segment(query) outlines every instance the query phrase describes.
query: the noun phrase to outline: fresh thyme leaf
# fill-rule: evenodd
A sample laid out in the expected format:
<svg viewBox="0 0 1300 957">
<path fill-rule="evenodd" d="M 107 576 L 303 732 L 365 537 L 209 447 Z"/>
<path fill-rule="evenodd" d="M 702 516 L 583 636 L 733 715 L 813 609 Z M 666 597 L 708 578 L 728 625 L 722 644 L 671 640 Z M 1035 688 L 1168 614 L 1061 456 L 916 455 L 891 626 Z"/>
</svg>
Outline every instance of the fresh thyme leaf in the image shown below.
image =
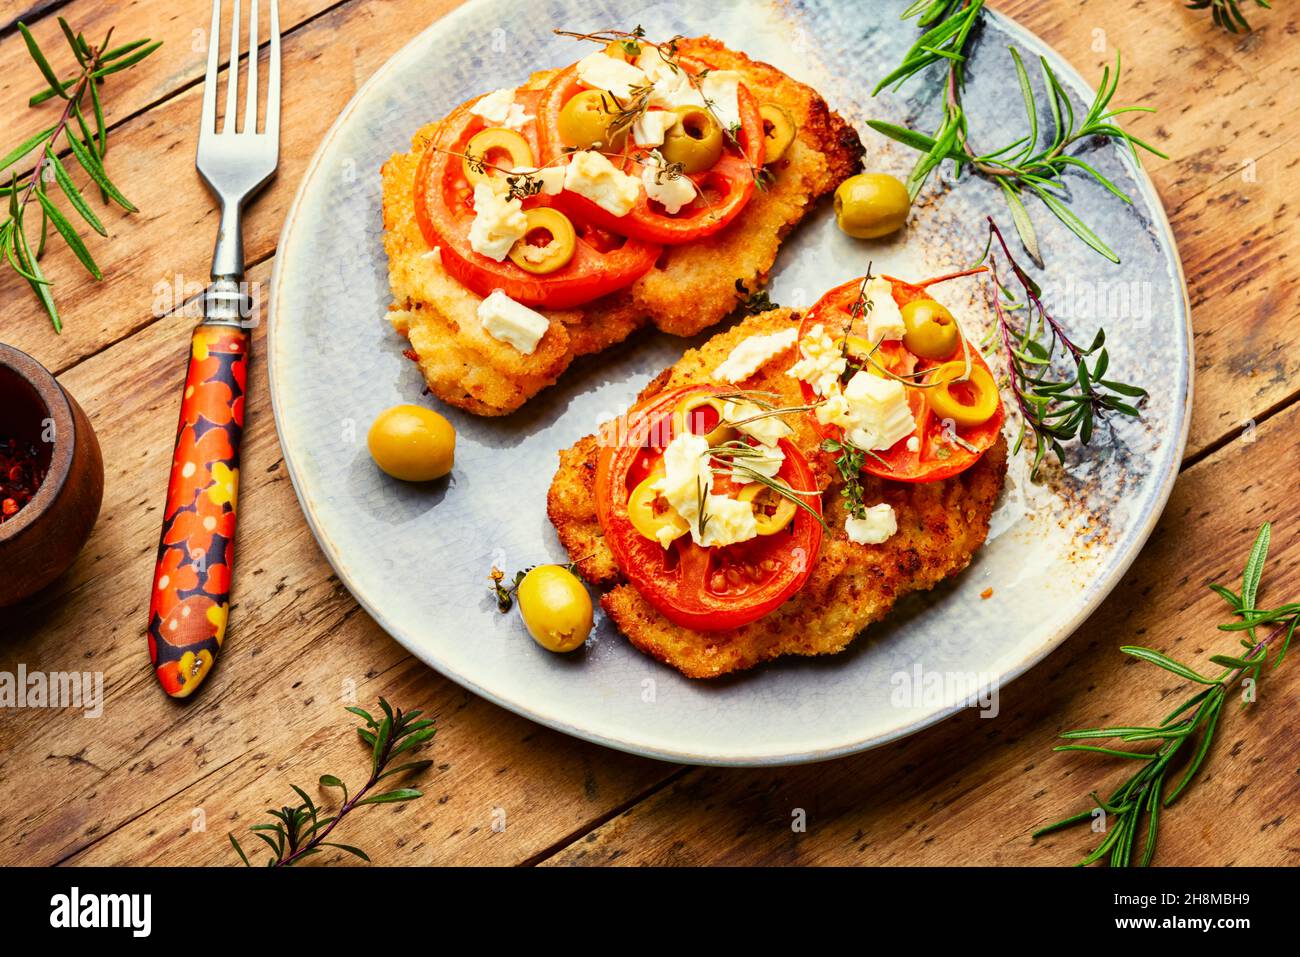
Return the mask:
<svg viewBox="0 0 1300 957">
<path fill-rule="evenodd" d="M 31 170 L 11 173 L 9 185 L 0 189 L 0 195 L 10 196 L 8 217 L 0 221 L 0 248 L 8 265 L 28 282 L 57 334 L 63 328 L 48 281 L 36 262 L 45 252 L 46 228 L 51 225 L 96 281 L 103 275 L 69 217 L 63 213 L 44 188 L 46 169 L 51 169 L 68 204 L 99 234 L 106 235 L 105 228 L 73 182 L 63 163 L 58 158 L 60 135 L 100 192 L 104 202 L 113 201 L 131 213 L 136 208 L 123 196 L 105 172 L 102 161 L 107 149 L 107 129 L 98 85 L 106 75 L 132 67 L 157 50 L 161 43 L 144 39 L 109 50 L 112 28 L 98 46 L 92 47 L 59 16 L 58 25 L 72 53 L 77 70 L 62 81 L 26 25 L 17 24 L 30 55 L 47 86 L 28 100 L 32 107 L 56 97 L 66 102 L 57 122 L 19 144 L 0 159 L 0 171 L 6 170 L 35 150 L 40 151 Z M 23 213 L 34 202 L 41 211 L 41 226 L 34 253 Z M 96 125 L 93 133 L 82 109 L 82 102 L 89 95 Z"/>
<path fill-rule="evenodd" d="M 861 473 L 867 454 L 879 460 L 879 456 L 860 448 L 848 442 L 827 438 L 822 442 L 821 449 L 834 456 L 833 462 L 839 472 L 842 483 L 841 494 L 844 500 L 846 509 L 853 518 L 865 518 L 867 507 L 863 499 Z"/>
<path fill-rule="evenodd" d="M 498 610 L 503 614 L 508 613 L 513 606 L 515 594 L 519 586 L 528 573 L 538 566 L 532 565 L 523 568 L 516 572 L 508 584 L 504 584 L 507 574 L 497 567 L 493 566 L 488 577 L 491 583 L 490 589 L 497 602 Z M 584 559 L 579 559 L 560 566 L 577 575 L 578 563 Z"/>
<path fill-rule="evenodd" d="M 340 789 L 343 801 L 334 815 L 322 817 L 321 810 L 306 791 L 296 785 L 290 785 L 301 803 L 268 810 L 273 822 L 250 825 L 249 830 L 269 847 L 272 853 L 266 865 L 275 867 L 290 866 L 326 847 L 334 847 L 369 861 L 369 857 L 357 848 L 325 841 L 337 825 L 355 808 L 369 804 L 404 802 L 422 797 L 422 791 L 409 787 L 371 794 L 371 789 L 383 778 L 397 774 L 422 771 L 431 765 L 431 761 L 416 761 L 388 769 L 392 758 L 429 740 L 436 732 L 433 720 L 421 719 L 422 711 L 394 709 L 382 697 L 378 700 L 385 717 L 378 721 L 363 709 L 354 706 L 345 709 L 366 721 L 366 727 L 357 729 L 358 735 L 372 750 L 370 778 L 351 797 L 346 786 L 336 775 L 323 774 L 318 782 L 321 787 Z M 233 833 L 228 833 L 229 841 L 245 866 L 253 865 Z"/>
<path fill-rule="evenodd" d="M 756 315 L 767 311 L 781 308 L 778 304 L 772 301 L 769 293 L 766 289 L 761 290 L 757 288 L 751 293 L 742 278 L 735 281 L 736 296 L 740 303 L 740 310 L 746 315 Z"/>
<path fill-rule="evenodd" d="M 1146 867 L 1154 857 L 1162 810 L 1170 807 L 1192 785 L 1207 761 L 1230 692 L 1248 678 L 1257 684 L 1274 642 L 1283 641 L 1272 666 L 1277 667 L 1300 620 L 1300 601 L 1260 612 L 1220 584 L 1209 586 L 1229 603 L 1240 620 L 1220 625 L 1220 630 L 1243 630 L 1262 623 L 1275 626 L 1263 639 L 1244 641 L 1245 655 L 1214 655 L 1210 660 L 1225 670 L 1209 678 L 1151 649 L 1125 645 L 1121 650 L 1204 686 L 1155 727 L 1127 726 L 1082 729 L 1062 734 L 1065 739 L 1110 739 L 1122 742 L 1160 741 L 1154 751 L 1139 751 L 1074 744 L 1057 746 L 1056 751 L 1089 751 L 1143 762 L 1142 766 L 1102 802 L 1094 791 L 1090 800 L 1105 813 L 1106 838 L 1079 862 L 1085 866 L 1108 856 L 1111 867 L 1134 864 L 1135 835 L 1144 831 L 1144 843 L 1137 865 Z M 1260 528 L 1243 573 L 1243 591 L 1248 582 L 1256 589 L 1261 578 L 1272 527 L 1267 522 Z M 1035 838 L 1093 820 L 1095 811 L 1085 810 L 1034 831 Z M 1179 782 L 1166 790 L 1167 775 L 1183 756 L 1187 759 Z"/>
</svg>

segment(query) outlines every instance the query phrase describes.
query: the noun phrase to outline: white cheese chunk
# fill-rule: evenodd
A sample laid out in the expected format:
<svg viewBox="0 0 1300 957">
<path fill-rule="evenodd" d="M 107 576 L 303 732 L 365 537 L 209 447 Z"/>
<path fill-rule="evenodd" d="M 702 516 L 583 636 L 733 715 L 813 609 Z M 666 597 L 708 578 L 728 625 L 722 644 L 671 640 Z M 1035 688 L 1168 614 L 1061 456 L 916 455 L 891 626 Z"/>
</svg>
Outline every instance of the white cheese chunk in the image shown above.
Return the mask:
<svg viewBox="0 0 1300 957">
<path fill-rule="evenodd" d="M 477 315 L 485 331 L 493 337 L 512 346 L 523 355 L 531 355 L 535 350 L 539 341 L 549 328 L 549 320 L 539 313 L 511 299 L 500 290 L 495 290 L 477 307 Z"/>
<path fill-rule="evenodd" d="M 758 534 L 752 506 L 726 496 L 712 494 L 713 476 L 707 453 L 709 445 L 704 437 L 685 431 L 675 437 L 664 450 L 663 461 L 665 473 L 654 488 L 688 524 L 693 542 L 706 547 L 727 545 L 753 538 Z M 703 519 L 704 531 L 701 535 L 701 501 L 704 506 Z"/>
<path fill-rule="evenodd" d="M 507 199 L 486 182 L 475 185 L 474 196 L 475 218 L 470 228 L 469 237 L 471 247 L 475 252 L 499 262 L 504 260 L 514 243 L 528 233 L 528 224 L 519 199 Z"/>
<path fill-rule="evenodd" d="M 787 328 L 775 333 L 749 336 L 737 344 L 722 363 L 713 370 L 712 378 L 717 381 L 736 383 L 748 378 L 769 361 L 791 347 L 797 338 L 797 329 Z"/>
<path fill-rule="evenodd" d="M 672 110 L 682 106 L 704 106 L 704 97 L 694 86 L 683 70 L 674 66 L 664 59 L 656 47 L 646 46 L 636 61 L 636 65 L 652 85 L 648 106 Z"/>
<path fill-rule="evenodd" d="M 799 342 L 800 359 L 790 369 L 787 374 L 808 383 L 818 395 L 828 396 L 848 366 L 845 357 L 821 324 L 815 324 Z"/>
<path fill-rule="evenodd" d="M 867 508 L 864 518 L 847 517 L 845 523 L 845 531 L 850 541 L 860 544 L 881 544 L 897 532 L 897 523 L 894 509 L 886 502 Z"/>
<path fill-rule="evenodd" d="M 738 95 L 738 86 L 741 80 L 740 73 L 733 71 L 711 71 L 699 83 L 705 99 L 724 129 L 732 128 L 740 123 Z"/>
<path fill-rule="evenodd" d="M 635 205 L 641 194 L 641 184 L 639 180 L 620 171 L 602 154 L 594 151 L 580 151 L 573 154 L 565 171 L 564 188 L 572 192 L 585 197 L 617 217 L 625 216 Z"/>
<path fill-rule="evenodd" d="M 601 51 L 588 55 L 577 63 L 577 73 L 579 82 L 589 88 L 607 91 L 626 104 L 635 98 L 634 89 L 650 85 L 645 73 L 636 66 L 620 58 L 610 56 Z"/>
<path fill-rule="evenodd" d="M 868 282 L 864 294 L 869 306 L 867 313 L 867 323 L 868 339 L 874 344 L 887 340 L 899 340 L 903 338 L 906 330 L 900 310 L 893 297 L 891 283 L 880 277 L 876 277 Z"/>
<path fill-rule="evenodd" d="M 761 444 L 753 447 L 757 454 L 733 460 L 729 475 L 730 479 L 739 484 L 745 484 L 755 480 L 751 473 L 755 472 L 767 478 L 774 478 L 780 470 L 785 460 L 784 452 L 778 446 Z M 736 468 L 737 464 L 744 468 Z"/>
<path fill-rule="evenodd" d="M 666 163 L 658 151 L 653 151 L 642 168 L 641 179 L 648 198 L 661 204 L 669 215 L 675 214 L 683 207 L 691 203 L 697 194 L 694 182 L 684 175 L 670 177 L 666 170 Z"/>
<path fill-rule="evenodd" d="M 470 108 L 471 114 L 481 116 L 489 126 L 506 128 L 517 131 L 536 117 L 525 113 L 524 108 L 515 102 L 515 91 L 511 89 L 501 89 L 484 96 Z"/>
<path fill-rule="evenodd" d="M 849 420 L 846 437 L 850 443 L 864 450 L 885 450 L 915 431 L 916 424 L 908 403 L 906 387 L 898 381 L 859 370 L 842 390 L 849 409 Z"/>
<path fill-rule="evenodd" d="M 724 402 L 723 411 L 724 420 L 733 425 L 739 431 L 756 439 L 765 445 L 775 446 L 779 440 L 794 435 L 794 430 L 780 416 L 764 415 L 760 418 L 752 418 L 762 414 L 764 410 L 754 403 L 742 400 Z"/>
<path fill-rule="evenodd" d="M 845 428 L 851 426 L 852 420 L 849 405 L 843 394 L 840 384 L 837 379 L 831 386 L 824 400 L 814 410 L 815 417 L 822 425 L 835 425 Z"/>
<path fill-rule="evenodd" d="M 758 529 L 752 506 L 748 503 L 723 495 L 709 495 L 705 504 L 705 527 L 703 535 L 697 539 L 697 543 L 706 547 L 731 545 L 757 537 Z M 694 527 L 691 534 L 696 535 Z"/>
<path fill-rule="evenodd" d="M 650 109 L 640 115 L 632 124 L 633 141 L 639 146 L 646 148 L 662 146 L 666 132 L 677 124 L 677 115 L 672 111 L 661 109 Z"/>
<path fill-rule="evenodd" d="M 541 193 L 547 195 L 557 195 L 562 191 L 565 177 L 565 169 L 561 166 L 548 166 L 543 168 L 517 167 L 513 169 L 511 173 L 524 175 L 541 182 Z M 504 185 L 504 178 L 499 178 L 502 182 Z"/>
</svg>

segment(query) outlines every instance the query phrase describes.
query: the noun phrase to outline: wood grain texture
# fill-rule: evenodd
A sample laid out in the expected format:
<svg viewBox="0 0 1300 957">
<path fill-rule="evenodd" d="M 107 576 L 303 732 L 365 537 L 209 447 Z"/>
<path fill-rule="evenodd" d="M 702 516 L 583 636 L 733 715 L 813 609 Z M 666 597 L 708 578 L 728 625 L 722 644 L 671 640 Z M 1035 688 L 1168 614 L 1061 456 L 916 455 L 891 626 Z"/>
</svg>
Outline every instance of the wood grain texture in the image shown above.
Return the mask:
<svg viewBox="0 0 1300 957">
<path fill-rule="evenodd" d="M 205 280 L 217 216 L 192 167 L 203 51 L 192 42 L 211 12 L 207 0 L 105 4 L 74 0 L 57 8 L 77 26 L 166 39 L 158 60 L 121 78 L 107 98 L 115 130 L 109 171 L 143 212 L 106 218 L 112 241 L 90 240 L 108 279 L 93 284 L 61 247 L 46 257 L 68 328 L 56 338 L 24 285 L 0 277 L 0 336 L 54 368 L 92 417 L 108 464 L 104 510 L 92 540 L 71 570 L 40 598 L 0 616 L 0 667 L 105 672 L 105 715 L 94 720 L 70 711 L 7 709 L 0 717 L 0 863 L 234 863 L 225 836 L 327 771 L 354 780 L 365 768 L 343 707 L 352 692 L 363 706 L 380 695 L 434 712 L 439 724 L 419 803 L 362 810 L 339 836 L 385 863 L 1071 863 L 1089 842 L 1082 832 L 1030 843 L 1030 829 L 1080 807 L 1088 790 L 1111 782 L 1121 769 L 1091 758 L 1050 753 L 1057 734 L 1068 727 L 1153 714 L 1181 686 L 1116 651 L 1129 639 L 1200 660 L 1222 647 L 1220 602 L 1202 586 L 1237 573 L 1254 529 L 1265 517 L 1278 523 L 1264 598 L 1293 599 L 1300 590 L 1298 339 L 1300 233 L 1288 186 L 1296 171 L 1300 13 L 1292 3 L 1255 14 L 1256 34 L 1233 39 L 1172 0 L 996 1 L 1093 79 L 1120 45 L 1126 64 L 1119 100 L 1159 107 L 1131 124 L 1172 156 L 1148 163 L 1179 240 L 1193 300 L 1197 351 L 1196 400 L 1188 468 L 1152 541 L 1106 605 L 1050 659 L 1003 691 L 997 720 L 970 712 L 879 752 L 813 767 L 762 771 L 686 770 L 589 746 L 531 724 L 466 693 L 412 659 L 369 619 L 329 570 L 299 512 L 274 431 L 260 353 L 253 358 L 231 631 L 216 670 L 194 701 L 181 706 L 159 693 L 149 672 L 142 630 L 191 318 L 172 314 L 158 284 Z M 1300 752 L 1285 722 L 1300 686 L 1294 661 L 1263 682 L 1258 710 L 1227 715 L 1208 776 L 1169 817 L 1158 863 L 1300 864 L 1300 836 L 1294 819 Z M 416 30 L 455 2 L 283 0 L 285 73 L 283 159 L 278 179 L 251 209 L 245 233 L 252 280 L 265 283 L 285 209 L 318 140 L 356 88 Z M 8 141 L 40 122 L 23 105 L 37 79 L 13 30 L 0 34 L 0 104 Z M 41 0 L 0 0 L 0 30 L 7 25 Z M 58 30 L 39 10 L 30 20 L 43 41 Z M 798 808 L 807 812 L 807 832 L 790 829 Z"/>
</svg>

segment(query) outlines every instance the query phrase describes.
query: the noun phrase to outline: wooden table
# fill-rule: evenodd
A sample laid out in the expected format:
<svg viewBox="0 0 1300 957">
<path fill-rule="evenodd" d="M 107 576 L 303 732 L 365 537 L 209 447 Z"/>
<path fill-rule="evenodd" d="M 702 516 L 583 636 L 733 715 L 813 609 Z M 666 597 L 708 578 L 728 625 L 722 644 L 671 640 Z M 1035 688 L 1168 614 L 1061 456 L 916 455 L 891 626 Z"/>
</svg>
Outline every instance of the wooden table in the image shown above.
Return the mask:
<svg viewBox="0 0 1300 957">
<path fill-rule="evenodd" d="M 1185 690 L 1174 677 L 1123 657 L 1116 648 L 1133 640 L 1197 662 L 1234 644 L 1214 630 L 1225 609 L 1204 585 L 1236 577 L 1258 524 L 1271 519 L 1277 529 L 1264 600 L 1293 601 L 1300 590 L 1300 377 L 1300 232 L 1293 184 L 1300 169 L 1300 11 L 1294 3 L 1252 13 L 1257 32 L 1232 38 L 1173 0 L 1002 0 L 993 5 L 1017 17 L 1090 76 L 1123 47 L 1126 69 L 1119 101 L 1159 107 L 1130 126 L 1172 156 L 1147 162 L 1181 244 L 1197 328 L 1195 408 L 1183 471 L 1158 529 L 1123 582 L 1088 623 L 1049 659 L 1004 690 L 997 721 L 969 712 L 882 750 L 821 765 L 760 771 L 686 768 L 620 754 L 546 730 L 473 696 L 419 663 L 377 627 L 332 574 L 299 512 L 273 425 L 264 365 L 253 363 L 232 626 L 220 666 L 192 702 L 165 699 L 150 672 L 142 634 L 191 319 L 176 314 L 166 289 L 205 282 L 217 215 L 192 166 L 209 10 L 207 0 L 105 4 L 82 0 L 0 0 L 0 146 L 7 148 L 48 120 L 25 101 L 42 84 L 12 23 L 22 16 L 49 51 L 61 50 L 54 10 L 93 37 L 114 23 L 118 39 L 150 35 L 167 43 L 144 65 L 109 81 L 110 173 L 142 211 L 133 217 L 106 215 L 112 241 L 90 240 L 107 279 L 93 283 L 61 246 L 46 257 L 67 325 L 56 337 L 25 286 L 8 270 L 0 276 L 0 337 L 48 365 L 91 415 L 108 464 L 104 509 L 92 539 L 71 572 L 34 601 L 0 618 L 0 670 L 102 670 L 106 699 L 98 721 L 68 710 L 12 709 L 0 716 L 0 863 L 205 864 L 234 862 L 226 839 L 327 771 L 355 780 L 365 765 L 340 702 L 346 688 L 432 711 L 439 725 L 420 802 L 359 811 L 342 837 L 383 863 L 1067 864 L 1090 845 L 1087 832 L 1031 842 L 1032 828 L 1078 808 L 1089 790 L 1111 786 L 1124 769 L 1084 756 L 1050 752 L 1062 729 L 1148 715 Z M 1300 864 L 1300 744 L 1293 730 L 1300 662 L 1291 661 L 1261 684 L 1258 708 L 1227 716 L 1206 777 L 1166 819 L 1158 864 Z M 267 280 L 283 215 L 318 140 L 357 87 L 417 29 L 454 6 L 454 0 L 283 0 L 285 124 L 279 178 L 252 209 L 245 231 L 250 278 Z M 806 811 L 807 832 L 791 830 L 794 810 Z"/>
</svg>

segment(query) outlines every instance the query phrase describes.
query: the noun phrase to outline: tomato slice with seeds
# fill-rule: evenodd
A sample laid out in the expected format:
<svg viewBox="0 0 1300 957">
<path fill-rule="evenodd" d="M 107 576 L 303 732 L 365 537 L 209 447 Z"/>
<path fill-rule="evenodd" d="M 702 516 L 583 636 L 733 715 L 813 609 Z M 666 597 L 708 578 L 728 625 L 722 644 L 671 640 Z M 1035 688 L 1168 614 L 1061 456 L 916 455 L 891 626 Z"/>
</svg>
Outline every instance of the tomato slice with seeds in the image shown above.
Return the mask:
<svg viewBox="0 0 1300 957">
<path fill-rule="evenodd" d="M 686 535 L 672 542 L 667 548 L 637 531 L 628 514 L 629 495 L 662 461 L 663 451 L 684 421 L 673 414 L 680 401 L 695 392 L 719 393 L 730 391 L 727 387 L 689 386 L 663 393 L 632 409 L 603 440 L 598 459 L 595 491 L 598 519 L 616 560 L 627 579 L 656 609 L 676 625 L 702 631 L 716 631 L 748 624 L 776 610 L 806 584 L 817 559 L 823 534 L 820 521 L 801 507 L 784 530 L 728 546 L 703 548 Z M 808 462 L 792 442 L 780 440 L 785 459 L 777 476 L 796 491 L 810 492 L 806 500 L 818 517 L 821 513 L 820 491 Z M 715 474 L 715 494 L 728 494 L 738 487 L 722 473 Z M 702 434 L 715 426 L 704 417 L 688 420 L 693 431 Z"/>
<path fill-rule="evenodd" d="M 739 150 L 728 140 L 719 159 L 711 168 L 688 176 L 696 185 L 697 199 L 670 215 L 662 205 L 648 198 L 643 186 L 636 204 L 626 216 L 616 216 L 586 198 L 566 190 L 554 198 L 556 206 L 571 215 L 581 217 L 614 233 L 656 244 L 677 245 L 717 233 L 737 217 L 752 197 L 755 187 L 755 171 L 762 169 L 765 156 L 765 134 L 758 103 L 744 83 L 738 84 L 738 109 L 741 125 L 736 134 Z M 578 80 L 576 64 L 558 73 L 544 90 L 538 108 L 538 134 L 543 162 L 551 162 L 567 150 L 559 133 L 559 115 L 570 97 L 586 88 Z M 637 154 L 645 155 L 648 150 L 629 142 L 610 160 L 630 175 L 640 175 L 641 167 L 636 163 Z M 696 74 L 708 65 L 683 58 L 678 61 L 682 67 Z"/>
<path fill-rule="evenodd" d="M 581 305 L 629 285 L 651 268 L 661 252 L 660 246 L 610 233 L 599 225 L 570 213 L 577 236 L 576 250 L 568 265 L 547 274 L 529 273 L 507 259 L 499 263 L 472 250 L 468 237 L 475 215 L 472 203 L 473 189 L 464 174 L 462 155 L 469 140 L 488 126 L 482 118 L 469 112 L 474 100 L 454 110 L 441 125 L 434 141 L 426 148 L 416 175 L 413 200 L 417 223 L 428 246 L 438 248 L 442 264 L 453 277 L 479 295 L 486 296 L 497 289 L 524 305 L 562 309 Z M 516 90 L 516 100 L 528 113 L 537 114 L 539 91 Z M 530 144 L 535 160 L 539 154 L 536 123 L 529 123 L 520 132 Z M 553 197 L 540 194 L 524 199 L 524 209 L 549 204 Z"/>
<path fill-rule="evenodd" d="M 888 449 L 864 456 L 863 471 L 882 478 L 911 483 L 936 481 L 957 475 L 974 465 L 997 440 L 1006 416 L 1000 396 L 993 417 L 975 426 L 955 425 L 949 433 L 941 416 L 933 410 L 925 388 L 907 388 L 908 401 L 918 426 L 913 434 L 919 440 L 917 449 L 909 449 L 907 437 Z M 850 311 L 857 299 L 862 280 L 857 278 L 830 291 L 805 313 L 799 332 L 800 340 L 813 325 L 821 324 L 833 340 L 844 336 L 854 323 Z M 901 341 L 886 341 L 872 354 L 878 363 L 897 376 L 910 376 L 936 369 L 962 356 L 960 348 L 950 359 L 934 360 L 913 355 Z M 933 298 L 928 288 L 941 282 L 984 271 L 977 269 L 938 277 L 916 285 L 888 276 L 882 277 L 891 283 L 894 301 L 901 308 L 911 301 Z M 822 424 L 809 412 L 813 425 L 824 438 L 843 440 L 843 428 Z M 968 344 L 971 363 L 993 376 L 978 349 Z M 808 383 L 799 381 L 805 404 L 812 404 L 820 398 Z M 953 388 L 960 400 L 960 386 Z"/>
</svg>

